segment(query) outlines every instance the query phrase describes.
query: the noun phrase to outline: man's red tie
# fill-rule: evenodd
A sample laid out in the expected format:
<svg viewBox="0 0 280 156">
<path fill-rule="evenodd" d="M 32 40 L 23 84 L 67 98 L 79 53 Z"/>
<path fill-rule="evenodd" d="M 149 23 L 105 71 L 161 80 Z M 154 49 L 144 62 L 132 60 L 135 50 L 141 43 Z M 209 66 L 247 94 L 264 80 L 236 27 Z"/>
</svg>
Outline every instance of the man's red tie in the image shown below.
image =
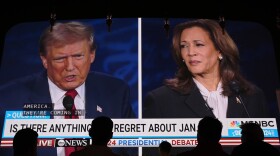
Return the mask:
<svg viewBox="0 0 280 156">
<path fill-rule="evenodd" d="M 65 119 L 69 119 L 69 118 L 73 119 L 77 119 L 79 118 L 78 116 L 74 114 L 76 109 L 75 104 L 73 104 L 72 109 L 72 113 L 71 117 L 68 115 L 65 116 Z M 66 96 L 71 96 L 74 100 L 76 95 L 77 95 L 77 91 L 75 90 L 68 90 L 65 95 Z M 75 147 L 65 147 L 65 156 L 69 156 L 71 153 L 75 151 Z"/>
<path fill-rule="evenodd" d="M 75 114 L 76 109 L 75 104 L 73 104 L 72 108 L 71 112 L 72 110 L 72 113 L 71 117 L 68 115 L 65 116 L 66 119 L 70 119 L 69 118 L 73 119 L 77 119 L 80 118 L 76 115 Z M 68 90 L 65 94 L 65 96 L 70 96 L 74 99 L 76 98 L 74 97 L 78 94 L 76 90 L 72 89 L 74 90 Z"/>
</svg>

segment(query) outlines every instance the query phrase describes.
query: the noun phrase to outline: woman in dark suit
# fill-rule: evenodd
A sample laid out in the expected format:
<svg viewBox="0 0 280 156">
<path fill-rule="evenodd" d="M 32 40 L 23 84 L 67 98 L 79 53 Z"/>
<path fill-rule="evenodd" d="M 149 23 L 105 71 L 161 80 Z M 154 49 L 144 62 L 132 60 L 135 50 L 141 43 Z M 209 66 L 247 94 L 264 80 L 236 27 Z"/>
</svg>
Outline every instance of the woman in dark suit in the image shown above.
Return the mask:
<svg viewBox="0 0 280 156">
<path fill-rule="evenodd" d="M 165 80 L 165 85 L 149 92 L 144 100 L 142 114 L 143 118 L 202 118 L 205 116 L 210 116 L 218 118 L 247 118 L 245 117 L 258 118 L 269 117 L 268 109 L 263 92 L 259 88 L 248 81 L 241 75 L 239 67 L 239 52 L 237 46 L 229 35 L 216 21 L 207 19 L 200 19 L 179 24 L 175 27 L 173 37 L 173 55 L 178 67 L 178 70 L 174 78 Z"/>
</svg>

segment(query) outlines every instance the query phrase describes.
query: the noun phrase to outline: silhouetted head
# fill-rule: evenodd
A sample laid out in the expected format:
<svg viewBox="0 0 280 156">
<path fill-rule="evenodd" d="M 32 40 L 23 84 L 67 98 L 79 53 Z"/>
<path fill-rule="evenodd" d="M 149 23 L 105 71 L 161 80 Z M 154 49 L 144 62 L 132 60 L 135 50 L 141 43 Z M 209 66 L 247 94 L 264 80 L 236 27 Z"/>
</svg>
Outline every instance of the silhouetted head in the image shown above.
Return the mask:
<svg viewBox="0 0 280 156">
<path fill-rule="evenodd" d="M 112 130 L 113 128 L 113 122 L 109 117 L 103 116 L 98 116 L 100 117 L 96 117 L 92 122 L 91 127 L 89 131 L 89 134 L 92 139 L 92 143 L 95 145 L 102 145 L 107 146 L 108 141 L 112 138 L 113 134 Z"/>
<path fill-rule="evenodd" d="M 170 153 L 172 146 L 168 141 L 162 141 L 159 146 L 159 151 L 161 156 L 164 155 L 168 155 Z"/>
<path fill-rule="evenodd" d="M 32 129 L 28 128 L 24 129 L 22 129 L 18 131 L 15 135 L 13 139 L 13 144 L 14 156 L 36 156 L 37 154 L 37 143 L 38 133 Z"/>
<path fill-rule="evenodd" d="M 242 133 L 241 138 L 242 143 L 249 142 L 261 141 L 264 140 L 264 134 L 262 129 L 259 124 L 255 123 L 245 123 L 240 126 L 241 130 L 242 128 L 241 135 Z"/>
<path fill-rule="evenodd" d="M 208 117 L 208 116 L 200 120 L 198 126 L 198 131 L 197 135 L 198 143 L 203 142 L 205 142 L 218 143 L 221 137 L 222 130 L 223 126 L 221 122 L 217 119 L 212 117 Z"/>
</svg>

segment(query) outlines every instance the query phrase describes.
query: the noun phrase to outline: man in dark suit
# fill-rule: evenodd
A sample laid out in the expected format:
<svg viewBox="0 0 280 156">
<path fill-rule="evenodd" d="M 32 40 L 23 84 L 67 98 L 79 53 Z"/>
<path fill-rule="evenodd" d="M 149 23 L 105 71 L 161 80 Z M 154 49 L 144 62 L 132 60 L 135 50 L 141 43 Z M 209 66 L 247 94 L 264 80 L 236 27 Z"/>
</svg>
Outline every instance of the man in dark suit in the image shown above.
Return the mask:
<svg viewBox="0 0 280 156">
<path fill-rule="evenodd" d="M 92 139 L 92 144 L 81 150 L 71 153 L 71 155 L 70 156 L 114 156 L 121 156 L 112 152 L 112 150 L 108 147 L 108 143 L 111 138 L 112 138 L 113 134 L 112 130 L 113 128 L 113 122 L 109 117 L 105 116 L 99 116 L 94 119 L 91 124 L 91 128 L 89 130 L 89 135 Z"/>
<path fill-rule="evenodd" d="M 38 133 L 32 129 L 30 128 L 26 128 L 18 131 L 15 135 L 13 139 L 13 156 L 37 156 L 37 145 Z"/>
<path fill-rule="evenodd" d="M 191 150 L 187 150 L 184 152 L 177 154 L 177 156 L 225 156 L 230 156 L 223 149 L 220 143 L 219 142 L 221 138 L 222 130 L 223 126 L 221 122 L 216 118 L 210 117 L 211 116 L 206 116 L 200 120 L 198 124 L 197 139 L 198 143 L 196 147 L 195 147 Z"/>
<path fill-rule="evenodd" d="M 240 126 L 241 130 L 241 144 L 234 147 L 232 151 L 231 156 L 238 156 L 257 155 L 261 155 L 278 156 L 280 155 L 280 151 L 275 147 L 267 142 L 264 141 L 264 132 L 261 127 L 258 123 L 245 123 Z"/>
<path fill-rule="evenodd" d="M 23 110 L 23 103 L 53 103 L 53 110 L 59 110 L 64 109 L 63 100 L 69 91 L 75 91 L 77 94 L 74 99 L 74 105 L 70 107 L 77 109 L 85 110 L 85 114 L 78 118 L 94 118 L 97 116 L 104 115 L 113 118 L 133 118 L 135 117 L 130 104 L 130 93 L 128 85 L 124 81 L 102 73 L 96 72 L 90 72 L 90 65 L 94 62 L 96 47 L 92 28 L 81 23 L 77 22 L 70 22 L 66 23 L 58 23 L 46 29 L 41 36 L 40 41 L 40 55 L 45 71 L 17 80 L 11 82 L 4 85 L 0 86 L 0 92 L 1 96 L 0 101 L 0 126 L 2 132 L 4 116 L 6 110 Z M 52 155 L 67 156 L 63 148 L 58 148 L 58 150 L 53 150 L 45 149 L 49 152 L 42 152 L 42 154 Z M 52 118 L 59 119 L 64 118 L 64 116 L 55 116 Z M 10 149 L 0 149 L 4 152 Z M 44 151 L 44 149 L 38 151 Z"/>
</svg>

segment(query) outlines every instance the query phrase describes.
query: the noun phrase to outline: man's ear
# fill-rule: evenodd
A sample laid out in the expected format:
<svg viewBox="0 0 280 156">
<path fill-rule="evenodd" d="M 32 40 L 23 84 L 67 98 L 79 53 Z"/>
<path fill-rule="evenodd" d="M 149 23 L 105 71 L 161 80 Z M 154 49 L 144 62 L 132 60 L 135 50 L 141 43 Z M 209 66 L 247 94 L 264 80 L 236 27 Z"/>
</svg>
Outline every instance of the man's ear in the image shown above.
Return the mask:
<svg viewBox="0 0 280 156">
<path fill-rule="evenodd" d="M 95 51 L 96 50 L 90 52 L 90 62 L 93 63 L 95 59 Z"/>
<path fill-rule="evenodd" d="M 40 55 L 41 60 L 43 65 L 46 70 L 48 66 L 48 65 L 46 57 L 42 55 Z"/>
</svg>

